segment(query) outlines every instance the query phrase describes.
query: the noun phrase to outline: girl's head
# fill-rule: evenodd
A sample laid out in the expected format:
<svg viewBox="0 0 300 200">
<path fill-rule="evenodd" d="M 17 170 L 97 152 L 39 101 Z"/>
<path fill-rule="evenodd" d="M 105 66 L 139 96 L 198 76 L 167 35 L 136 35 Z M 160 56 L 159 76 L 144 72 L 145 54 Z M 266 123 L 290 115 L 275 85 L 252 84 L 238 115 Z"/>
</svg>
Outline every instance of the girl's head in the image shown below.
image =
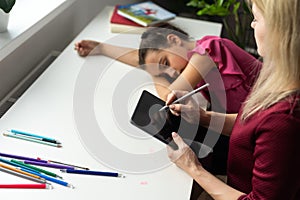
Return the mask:
<svg viewBox="0 0 300 200">
<path fill-rule="evenodd" d="M 141 67 L 147 70 L 153 75 L 166 74 L 174 78 L 184 69 L 187 64 L 187 49 L 183 43 L 189 40 L 189 35 L 182 30 L 172 25 L 166 23 L 158 27 L 150 27 L 142 34 L 141 39 L 139 50 L 139 63 Z"/>
</svg>

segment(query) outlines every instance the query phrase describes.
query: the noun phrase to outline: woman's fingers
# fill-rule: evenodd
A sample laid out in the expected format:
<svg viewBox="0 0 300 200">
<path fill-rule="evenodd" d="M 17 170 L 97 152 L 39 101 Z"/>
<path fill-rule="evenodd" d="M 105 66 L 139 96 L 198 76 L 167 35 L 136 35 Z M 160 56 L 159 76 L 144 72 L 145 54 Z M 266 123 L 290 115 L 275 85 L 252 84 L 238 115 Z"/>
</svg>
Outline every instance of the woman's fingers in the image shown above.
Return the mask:
<svg viewBox="0 0 300 200">
<path fill-rule="evenodd" d="M 175 132 L 173 132 L 172 135 L 174 141 L 177 145 L 179 149 L 182 149 L 187 146 L 186 144 L 180 136 Z"/>
<path fill-rule="evenodd" d="M 183 105 L 179 104 L 173 104 L 169 106 L 170 110 L 173 115 L 179 116 L 181 112 L 181 106 Z"/>
<path fill-rule="evenodd" d="M 169 105 L 170 104 L 175 100 L 183 96 L 188 93 L 187 91 L 173 90 L 172 92 L 168 94 L 166 102 L 166 105 Z"/>
<path fill-rule="evenodd" d="M 173 91 L 167 95 L 166 104 L 167 105 L 171 104 L 176 98 L 176 96 L 174 92 Z"/>
</svg>

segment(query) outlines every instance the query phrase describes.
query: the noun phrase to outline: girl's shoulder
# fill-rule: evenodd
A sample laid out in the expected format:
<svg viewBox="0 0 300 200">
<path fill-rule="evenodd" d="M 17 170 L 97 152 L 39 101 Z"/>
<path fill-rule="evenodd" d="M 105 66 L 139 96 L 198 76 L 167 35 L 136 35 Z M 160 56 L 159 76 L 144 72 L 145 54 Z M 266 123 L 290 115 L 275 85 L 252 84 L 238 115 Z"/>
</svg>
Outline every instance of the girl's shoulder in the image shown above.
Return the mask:
<svg viewBox="0 0 300 200">
<path fill-rule="evenodd" d="M 232 41 L 226 38 L 221 38 L 223 37 L 217 36 L 208 35 L 201 38 L 202 39 L 197 40 L 197 45 L 200 45 L 204 47 L 204 46 L 209 47 L 220 47 L 220 46 L 232 49 L 238 49 L 242 50 L 241 48 Z"/>
</svg>

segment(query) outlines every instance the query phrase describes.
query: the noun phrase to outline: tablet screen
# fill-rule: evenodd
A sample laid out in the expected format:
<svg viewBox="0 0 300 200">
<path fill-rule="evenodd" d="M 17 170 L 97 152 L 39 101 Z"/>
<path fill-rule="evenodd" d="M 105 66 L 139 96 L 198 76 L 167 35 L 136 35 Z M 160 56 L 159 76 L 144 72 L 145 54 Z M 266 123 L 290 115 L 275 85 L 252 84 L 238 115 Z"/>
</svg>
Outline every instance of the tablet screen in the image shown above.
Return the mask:
<svg viewBox="0 0 300 200">
<path fill-rule="evenodd" d="M 191 124 L 189 123 L 179 116 L 176 116 L 171 113 L 169 109 L 168 110 L 158 111 L 165 105 L 164 101 L 145 90 L 144 90 L 140 98 L 132 115 L 131 119 L 131 123 L 166 144 L 170 145 L 173 149 L 177 149 L 177 146 L 174 142 L 172 138 L 172 132 L 177 132 L 183 139 L 193 150 L 197 154 L 200 159 L 204 157 L 213 150 L 211 148 L 201 143 L 194 140 L 201 127 L 196 124 Z M 200 148 L 202 150 L 200 153 Z"/>
<path fill-rule="evenodd" d="M 138 102 L 135 110 L 131 118 L 132 124 L 145 131 L 149 134 L 155 137 L 163 142 L 167 144 L 172 140 L 171 134 L 173 130 L 177 130 L 175 128 L 180 121 L 180 118 L 173 115 L 168 111 L 159 111 L 165 104 L 165 102 L 147 91 L 144 90 Z"/>
<path fill-rule="evenodd" d="M 172 146 L 172 135 L 171 137 L 172 132 L 176 132 L 183 137 L 188 138 L 192 138 L 196 135 L 198 126 L 195 126 L 188 123 L 183 119 L 179 116 L 173 115 L 169 110 L 159 111 L 165 104 L 164 101 L 145 90 L 144 90 L 138 102 L 133 114 L 131 118 L 131 123 L 151 135 L 163 142 Z M 184 137 L 188 134 L 191 134 L 187 137 Z"/>
</svg>

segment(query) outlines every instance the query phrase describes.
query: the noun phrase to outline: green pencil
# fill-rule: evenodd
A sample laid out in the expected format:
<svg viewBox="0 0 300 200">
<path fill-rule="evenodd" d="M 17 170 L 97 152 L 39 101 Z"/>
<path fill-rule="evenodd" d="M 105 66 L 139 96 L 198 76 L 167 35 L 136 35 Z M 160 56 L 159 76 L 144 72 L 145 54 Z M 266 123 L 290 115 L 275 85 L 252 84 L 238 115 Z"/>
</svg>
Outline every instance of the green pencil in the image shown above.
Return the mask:
<svg viewBox="0 0 300 200">
<path fill-rule="evenodd" d="M 54 172 L 47 171 L 43 169 L 27 164 L 26 164 L 21 161 L 15 160 L 13 159 L 9 160 L 13 163 L 20 164 L 18 165 L 23 166 L 31 169 L 45 174 L 50 176 L 55 177 L 62 179 L 62 177 L 57 175 L 58 174 L 52 173 Z"/>
<path fill-rule="evenodd" d="M 12 137 L 13 138 L 20 139 L 24 140 L 38 143 L 52 146 L 57 147 L 62 147 L 61 144 L 57 144 L 43 141 L 34 139 L 29 137 L 26 137 L 18 135 L 7 133 L 3 133 L 4 136 Z"/>
</svg>

